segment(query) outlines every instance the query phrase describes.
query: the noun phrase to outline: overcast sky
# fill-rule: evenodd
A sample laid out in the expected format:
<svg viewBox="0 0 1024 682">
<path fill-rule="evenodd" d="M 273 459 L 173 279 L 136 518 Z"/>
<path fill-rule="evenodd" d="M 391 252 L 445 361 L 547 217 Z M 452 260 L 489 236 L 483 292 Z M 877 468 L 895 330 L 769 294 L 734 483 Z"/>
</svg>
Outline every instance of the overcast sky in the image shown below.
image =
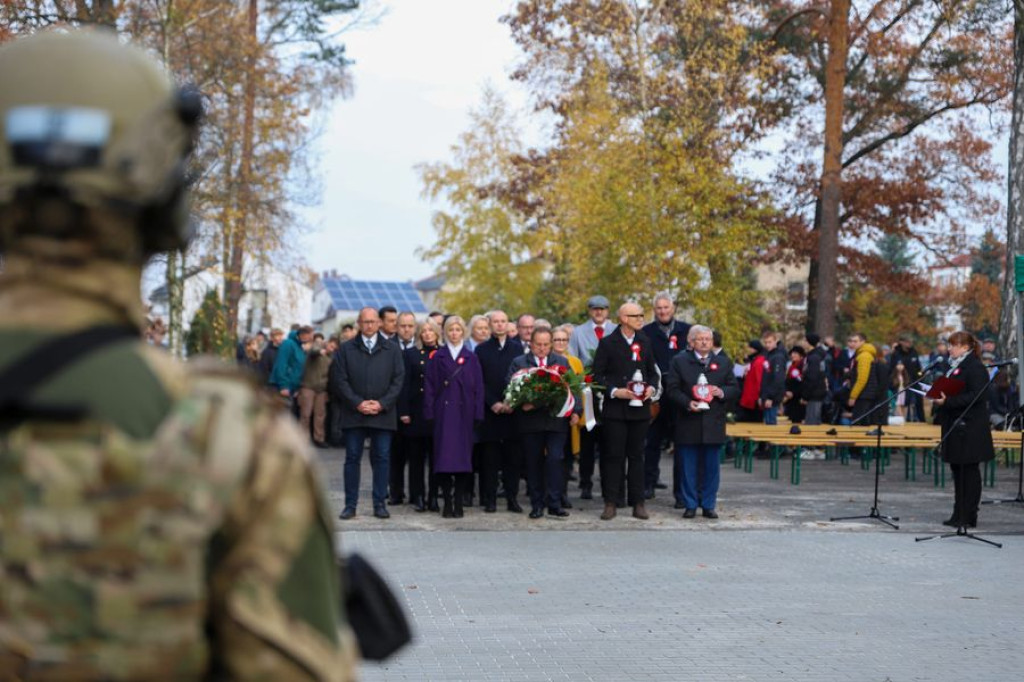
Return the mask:
<svg viewBox="0 0 1024 682">
<path fill-rule="evenodd" d="M 509 0 L 384 0 L 387 13 L 377 25 L 347 35 L 344 40 L 348 54 L 354 61 L 355 90 L 351 98 L 335 102 L 317 146 L 322 154 L 319 166 L 323 188 L 322 203 L 303 212 L 315 231 L 304 238 L 308 263 L 318 271 L 333 269 L 357 279 L 401 280 L 418 279 L 433 274 L 430 266 L 415 255 L 416 248 L 434 242 L 430 219 L 433 205 L 420 197 L 421 185 L 414 170 L 415 164 L 449 159 L 448 150 L 468 124 L 468 111 L 479 102 L 482 89 L 488 82 L 519 106 L 526 104 L 521 90 L 507 78 L 518 52 L 500 18 L 514 4 Z"/>
<path fill-rule="evenodd" d="M 319 177 L 323 189 L 321 205 L 302 211 L 313 232 L 304 237 L 306 260 L 317 271 L 333 269 L 357 279 L 416 280 L 433 274 L 432 267 L 415 256 L 416 248 L 432 244 L 431 212 L 438 207 L 419 196 L 422 188 L 414 169 L 415 164 L 449 160 L 449 148 L 468 125 L 468 111 L 479 103 L 483 87 L 490 83 L 513 105 L 525 110 L 527 106 L 522 89 L 507 78 L 520 53 L 499 18 L 514 4 L 514 0 L 380 0 L 387 13 L 377 25 L 347 34 L 344 39 L 349 56 L 354 60 L 355 91 L 349 99 L 336 102 L 326 117 L 326 128 L 316 144 L 320 154 Z M 1006 167 L 1006 138 L 997 141 L 996 161 L 1002 171 Z"/>
</svg>

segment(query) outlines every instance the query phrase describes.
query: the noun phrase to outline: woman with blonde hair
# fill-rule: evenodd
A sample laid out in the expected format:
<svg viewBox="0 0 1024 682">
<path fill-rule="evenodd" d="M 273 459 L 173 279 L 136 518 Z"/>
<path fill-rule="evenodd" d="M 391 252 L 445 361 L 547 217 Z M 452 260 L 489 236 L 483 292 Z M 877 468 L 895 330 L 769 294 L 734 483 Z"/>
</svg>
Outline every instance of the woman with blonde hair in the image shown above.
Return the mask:
<svg viewBox="0 0 1024 682">
<path fill-rule="evenodd" d="M 445 320 L 443 329 L 445 344 L 426 365 L 424 401 L 424 418 L 433 421 L 433 464 L 444 498 L 443 516 L 447 518 L 461 518 L 463 514 L 463 497 L 471 480 L 474 431 L 475 423 L 482 422 L 484 403 L 482 370 L 476 355 L 466 347 L 466 324 L 461 317 L 453 315 Z"/>
</svg>

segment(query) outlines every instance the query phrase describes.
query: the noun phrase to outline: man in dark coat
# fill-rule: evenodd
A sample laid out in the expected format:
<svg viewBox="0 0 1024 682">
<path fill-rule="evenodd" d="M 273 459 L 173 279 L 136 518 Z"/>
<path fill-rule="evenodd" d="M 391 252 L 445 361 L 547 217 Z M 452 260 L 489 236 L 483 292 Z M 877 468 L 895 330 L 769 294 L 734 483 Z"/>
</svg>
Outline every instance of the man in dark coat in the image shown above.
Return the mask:
<svg viewBox="0 0 1024 682">
<path fill-rule="evenodd" d="M 279 329 L 272 329 L 269 341 L 261 353 L 259 364 L 259 372 L 263 383 L 268 383 L 276 361 L 280 346 L 284 339 L 284 332 Z"/>
<path fill-rule="evenodd" d="M 901 334 L 896 345 L 891 352 L 888 363 L 889 379 L 893 376 L 897 365 L 902 363 L 911 382 L 918 381 L 923 375 L 923 370 L 917 350 L 913 346 L 909 334 Z M 921 395 L 912 391 L 907 391 L 905 395 L 905 403 L 907 407 L 907 421 L 924 422 L 923 411 L 923 401 Z"/>
<path fill-rule="evenodd" d="M 654 320 L 642 328 L 651 343 L 657 365 L 663 377 L 668 373 L 673 358 L 686 348 L 690 325 L 675 318 L 676 306 L 672 296 L 666 292 L 661 292 L 654 299 Z M 645 450 L 645 470 L 644 493 L 645 499 L 653 499 L 655 488 L 665 487 L 659 483 L 662 448 L 664 441 L 672 436 L 675 410 L 671 409 L 660 409 L 650 426 L 647 436 Z M 678 480 L 678 471 L 673 469 L 673 481 Z"/>
<path fill-rule="evenodd" d="M 680 474 L 679 487 L 682 491 L 685 508 L 683 518 L 694 518 L 699 501 L 706 518 L 717 518 L 716 504 L 720 478 L 720 451 L 726 440 L 726 404 L 738 396 L 739 390 L 732 363 L 726 355 L 712 353 L 713 331 L 704 325 L 695 325 L 690 328 L 689 342 L 692 348 L 674 358 L 666 378 L 665 401 L 677 411 L 674 439 L 676 447 L 677 470 Z M 702 398 L 694 388 L 700 386 L 702 376 L 707 392 Z"/>
<path fill-rule="evenodd" d="M 955 501 L 953 513 L 943 524 L 959 528 L 976 527 L 982 488 L 982 481 L 979 464 L 995 458 L 987 400 L 982 393 L 988 384 L 989 375 L 980 358 L 980 343 L 970 334 L 959 330 L 949 337 L 950 365 L 949 378 L 964 382 L 964 388 L 955 395 L 942 395 L 933 402 L 936 414 L 936 421 L 940 423 L 943 442 L 942 453 L 943 460 L 949 463 L 953 474 L 955 490 Z"/>
<path fill-rule="evenodd" d="M 802 395 L 801 400 L 806 406 L 806 413 L 804 423 L 808 425 L 820 425 L 822 421 L 822 414 L 824 402 L 828 393 L 828 372 L 827 349 L 820 342 L 820 335 L 808 331 L 806 338 L 811 349 L 806 356 L 802 381 Z"/>
<path fill-rule="evenodd" d="M 531 501 L 530 519 L 542 518 L 546 504 L 549 515 L 560 519 L 570 515 L 562 506 L 563 475 L 562 462 L 570 426 L 578 423 L 580 406 L 577 402 L 575 410 L 570 418 L 552 416 L 546 407 L 521 407 L 515 411 L 515 425 L 519 434 L 528 474 L 528 491 Z M 546 327 L 536 328 L 532 333 L 528 352 L 515 358 L 510 365 L 506 379 L 506 386 L 516 372 L 534 367 L 563 367 L 569 369 L 568 360 L 563 356 L 551 354 L 551 330 Z"/>
<path fill-rule="evenodd" d="M 762 378 L 759 403 L 763 412 L 763 422 L 767 425 L 773 425 L 777 423 L 777 418 L 785 393 L 785 383 L 787 358 L 785 350 L 779 346 L 779 335 L 775 332 L 768 332 L 762 336 L 762 343 L 766 351 L 765 360 L 765 370 Z"/>
<path fill-rule="evenodd" d="M 370 461 L 373 474 L 372 492 L 374 515 L 379 518 L 390 518 L 386 506 L 391 439 L 397 427 L 397 402 L 403 386 L 404 372 L 403 358 L 396 344 L 378 335 L 379 317 L 375 309 L 367 307 L 360 311 L 358 321 L 360 333 L 338 350 L 329 370 L 329 390 L 332 400 L 340 403 L 341 428 L 345 430 L 346 456 L 344 471 L 345 505 L 339 517 L 344 520 L 355 517 L 358 500 L 361 461 L 366 438 L 371 440 Z"/>
<path fill-rule="evenodd" d="M 492 513 L 496 511 L 497 499 L 498 471 L 502 471 L 504 491 L 509 512 L 521 513 L 522 509 L 517 500 L 520 479 L 523 465 L 521 449 L 517 446 L 513 414 L 503 400 L 509 368 L 514 359 L 523 356 L 523 347 L 518 339 L 509 338 L 508 334 L 510 322 L 506 313 L 500 310 L 494 310 L 488 316 L 492 337 L 478 346 L 475 351 L 482 367 L 484 386 L 484 422 L 479 435 L 483 450 L 481 465 L 481 501 L 485 512 Z"/>
<path fill-rule="evenodd" d="M 649 518 L 645 509 L 643 493 L 644 480 L 643 461 L 643 448 L 651 417 L 651 400 L 660 389 L 660 377 L 650 341 L 642 331 L 644 315 L 640 305 L 627 302 L 618 309 L 619 326 L 599 342 L 594 358 L 593 369 L 594 381 L 605 388 L 605 399 L 602 413 L 604 436 L 601 461 L 602 491 L 606 507 L 601 517 L 604 521 L 614 518 L 623 487 L 623 462 L 628 463 L 628 498 L 634 506 L 633 515 L 641 519 Z M 643 382 L 647 386 L 639 397 L 626 387 L 636 381 Z M 630 404 L 635 400 L 639 405 Z"/>
</svg>

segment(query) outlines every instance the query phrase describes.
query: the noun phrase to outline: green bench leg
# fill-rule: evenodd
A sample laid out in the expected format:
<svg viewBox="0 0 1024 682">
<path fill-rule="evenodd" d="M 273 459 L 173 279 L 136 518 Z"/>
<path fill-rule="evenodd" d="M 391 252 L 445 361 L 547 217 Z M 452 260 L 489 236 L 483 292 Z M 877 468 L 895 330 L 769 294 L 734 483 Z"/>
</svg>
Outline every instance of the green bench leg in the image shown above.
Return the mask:
<svg viewBox="0 0 1024 682">
<path fill-rule="evenodd" d="M 772 444 L 771 449 L 770 472 L 770 478 L 774 479 L 778 479 L 779 473 L 779 455 L 780 447 Z"/>
<path fill-rule="evenodd" d="M 799 485 L 800 481 L 801 467 L 802 460 L 801 456 L 802 452 L 802 447 L 797 447 L 794 454 L 791 464 L 791 484 L 795 485 Z"/>
</svg>

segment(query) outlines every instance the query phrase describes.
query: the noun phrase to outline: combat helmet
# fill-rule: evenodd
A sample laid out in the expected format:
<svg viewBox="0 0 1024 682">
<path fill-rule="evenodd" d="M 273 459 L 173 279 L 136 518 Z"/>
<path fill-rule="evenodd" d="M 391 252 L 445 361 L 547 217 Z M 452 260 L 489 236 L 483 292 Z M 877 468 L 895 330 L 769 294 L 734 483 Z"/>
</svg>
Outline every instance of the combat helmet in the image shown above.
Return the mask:
<svg viewBox="0 0 1024 682">
<path fill-rule="evenodd" d="M 101 257 L 140 263 L 155 253 L 185 246 L 188 237 L 187 164 L 201 115 L 201 100 L 195 90 L 175 88 L 165 70 L 143 50 L 120 43 L 114 35 L 92 31 L 53 32 L 27 36 L 0 47 L 0 252 L 66 259 Z"/>
</svg>

